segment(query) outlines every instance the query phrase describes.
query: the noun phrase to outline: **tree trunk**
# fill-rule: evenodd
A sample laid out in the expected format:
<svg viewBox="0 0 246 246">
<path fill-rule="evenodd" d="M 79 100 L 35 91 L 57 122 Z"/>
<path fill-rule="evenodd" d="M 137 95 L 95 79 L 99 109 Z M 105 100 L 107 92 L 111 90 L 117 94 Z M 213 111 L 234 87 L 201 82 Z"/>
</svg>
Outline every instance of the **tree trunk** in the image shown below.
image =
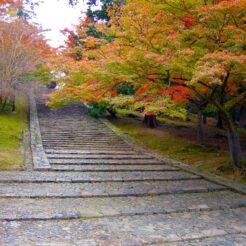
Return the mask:
<svg viewBox="0 0 246 246">
<path fill-rule="evenodd" d="M 204 143 L 204 138 L 203 123 L 203 115 L 201 110 L 198 110 L 197 119 L 197 140 L 199 144 L 203 145 Z"/>
<path fill-rule="evenodd" d="M 240 139 L 236 129 L 235 126 L 231 126 L 233 127 L 228 127 L 228 141 L 231 157 L 233 166 L 239 168 L 241 168 L 243 164 L 243 157 L 240 143 Z"/>
<path fill-rule="evenodd" d="M 235 125 L 232 118 L 231 117 L 230 113 L 226 111 L 226 110 L 222 105 L 215 101 L 214 104 L 217 107 L 227 126 L 228 132 L 228 142 L 231 158 L 231 162 L 234 169 L 237 168 L 245 168 L 245 163 L 243 163 L 243 156 L 240 143 L 240 139 Z"/>
<path fill-rule="evenodd" d="M 224 111 L 221 111 L 222 114 L 228 129 L 228 142 L 233 168 L 242 168 L 244 164 L 243 161 L 243 156 L 241 148 L 240 139 L 235 125 L 232 118 L 231 118 L 230 114 L 223 110 Z"/>
<path fill-rule="evenodd" d="M 146 124 L 147 124 L 148 120 L 148 115 L 144 115 L 143 123 Z"/>
<path fill-rule="evenodd" d="M 223 129 L 223 122 L 220 112 L 218 115 L 218 120 L 216 126 L 217 128 L 222 129 Z"/>
<path fill-rule="evenodd" d="M 242 105 L 241 109 L 240 107 L 239 116 L 239 127 L 243 128 L 244 127 L 246 126 L 246 106 Z"/>
<path fill-rule="evenodd" d="M 156 116 L 154 115 L 150 115 L 146 114 L 144 117 L 143 123 L 147 124 L 148 127 L 152 128 L 156 128 L 158 125 L 156 118 Z"/>
<path fill-rule="evenodd" d="M 203 113 L 202 118 L 203 116 L 203 124 L 206 125 L 207 123 L 207 113 Z"/>
<path fill-rule="evenodd" d="M 6 111 L 5 110 L 7 103 L 7 98 L 4 98 L 2 105 L 1 111 L 2 113 Z"/>
<path fill-rule="evenodd" d="M 115 110 L 108 109 L 106 110 L 110 113 L 110 117 L 113 119 L 117 119 L 117 114 Z"/>
<path fill-rule="evenodd" d="M 11 101 L 12 111 L 12 113 L 15 113 L 16 111 L 15 98 L 14 96 Z"/>
</svg>

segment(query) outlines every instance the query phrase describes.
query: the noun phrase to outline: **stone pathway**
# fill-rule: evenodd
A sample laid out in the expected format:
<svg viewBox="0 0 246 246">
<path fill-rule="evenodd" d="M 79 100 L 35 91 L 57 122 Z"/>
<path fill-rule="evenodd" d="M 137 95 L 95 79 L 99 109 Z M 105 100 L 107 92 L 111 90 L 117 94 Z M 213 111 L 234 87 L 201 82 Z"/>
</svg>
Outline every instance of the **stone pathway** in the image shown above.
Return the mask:
<svg viewBox="0 0 246 246">
<path fill-rule="evenodd" d="M 211 182 L 198 175 L 193 174 L 154 158 L 147 153 L 134 149 L 101 122 L 88 116 L 85 109 L 76 105 L 65 107 L 59 110 L 48 109 L 41 102 L 38 106 L 38 112 L 43 146 L 48 162 L 42 170 L 42 165 L 37 169 L 19 171 L 0 171 L 0 245 L 49 245 L 114 246 L 123 245 L 127 246 L 140 245 L 223 245 L 246 245 L 246 196 L 220 184 Z"/>
</svg>

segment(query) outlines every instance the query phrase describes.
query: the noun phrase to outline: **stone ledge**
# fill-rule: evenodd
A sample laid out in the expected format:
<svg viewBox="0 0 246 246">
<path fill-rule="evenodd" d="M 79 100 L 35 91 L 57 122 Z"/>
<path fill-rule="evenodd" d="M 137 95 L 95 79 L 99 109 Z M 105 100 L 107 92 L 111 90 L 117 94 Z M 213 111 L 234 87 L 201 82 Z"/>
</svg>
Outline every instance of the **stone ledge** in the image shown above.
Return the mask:
<svg viewBox="0 0 246 246">
<path fill-rule="evenodd" d="M 30 94 L 29 105 L 30 103 L 30 131 L 32 158 L 33 162 L 33 166 L 35 170 L 46 170 L 51 168 L 51 167 L 45 153 L 43 148 L 39 122 L 38 118 L 37 111 L 36 103 L 33 91 Z"/>
<path fill-rule="evenodd" d="M 200 171 L 195 168 L 181 162 L 168 158 L 162 156 L 149 149 L 143 147 L 138 145 L 133 138 L 128 135 L 124 133 L 118 128 L 114 125 L 108 120 L 104 118 L 102 119 L 101 117 L 100 121 L 106 125 L 108 127 L 120 137 L 130 146 L 136 151 L 140 153 L 144 153 L 147 155 L 149 155 L 154 158 L 164 162 L 169 165 L 180 168 L 181 169 L 187 172 L 198 175 L 209 181 L 213 182 L 217 184 L 225 186 L 238 192 L 242 194 L 246 194 L 246 186 L 226 179 L 213 174 L 205 173 L 204 173 Z"/>
</svg>

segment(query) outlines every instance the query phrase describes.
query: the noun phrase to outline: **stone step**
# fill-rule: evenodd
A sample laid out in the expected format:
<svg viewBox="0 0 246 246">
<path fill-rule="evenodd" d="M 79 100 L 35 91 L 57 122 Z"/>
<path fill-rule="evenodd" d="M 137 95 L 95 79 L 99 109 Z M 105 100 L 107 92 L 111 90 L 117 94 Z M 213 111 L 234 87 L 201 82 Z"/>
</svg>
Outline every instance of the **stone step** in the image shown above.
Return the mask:
<svg viewBox="0 0 246 246">
<path fill-rule="evenodd" d="M 88 145 L 82 145 L 77 144 L 73 145 L 58 145 L 46 144 L 48 145 L 43 145 L 45 149 L 46 148 L 63 149 L 78 149 L 83 150 L 98 149 L 105 150 L 109 149 L 118 150 L 123 149 L 127 152 L 129 149 L 125 147 L 117 146 L 109 146 L 111 145 L 105 146 L 99 145 L 99 146 L 94 144 Z"/>
<path fill-rule="evenodd" d="M 126 159 L 118 159 L 120 160 L 114 159 L 107 159 L 109 160 L 101 159 L 87 159 L 89 160 L 83 159 L 61 159 L 49 158 L 50 165 L 51 164 L 60 164 L 67 165 L 71 164 L 75 165 L 86 164 L 119 164 L 117 165 L 124 164 L 132 164 L 134 165 L 139 164 L 143 165 L 144 164 L 164 164 L 161 161 L 153 159 L 145 159 L 141 160 L 137 159 L 138 160 Z"/>
<path fill-rule="evenodd" d="M 77 132 L 69 133 L 65 134 L 61 132 L 61 133 L 42 134 L 43 138 L 48 138 L 53 139 L 60 138 L 75 137 L 89 139 L 92 137 L 96 139 L 116 139 L 123 142 L 123 141 L 116 136 L 112 135 L 104 134 L 99 135 L 96 133 L 89 135 L 85 135 L 82 133 L 75 133 Z"/>
<path fill-rule="evenodd" d="M 95 171 L 93 172 L 100 171 L 130 171 L 153 171 L 151 172 L 158 171 L 177 171 L 181 169 L 166 165 L 140 165 L 142 164 L 136 165 L 123 165 L 125 164 L 119 165 L 105 165 L 107 164 L 101 165 L 97 164 L 93 165 L 73 165 L 69 164 L 68 166 L 64 165 L 56 165 L 52 164 L 50 169 L 57 171 Z"/>
<path fill-rule="evenodd" d="M 212 191 L 225 190 L 228 188 L 200 179 L 196 180 L 155 181 L 135 182 L 119 182 L 73 183 L 4 183 L 0 183 L 0 197 L 22 197 L 37 198 L 52 197 L 56 198 L 69 197 L 94 197 L 129 196 L 159 195 L 163 194 L 188 193 L 205 192 Z"/>
<path fill-rule="evenodd" d="M 52 129 L 52 127 L 46 130 L 41 126 L 41 132 L 44 134 L 50 134 L 48 133 L 56 134 L 60 134 L 64 133 L 65 134 L 76 133 L 92 135 L 99 134 L 99 135 L 108 134 L 112 134 L 112 131 L 108 130 L 96 129 L 91 129 L 91 128 L 87 130 L 84 129 L 79 126 L 72 128 L 71 126 L 67 126 L 67 128 L 56 129 Z"/>
<path fill-rule="evenodd" d="M 84 142 L 80 144 L 78 143 L 74 143 L 68 142 L 70 143 L 56 142 L 57 143 L 53 142 L 49 143 L 43 142 L 43 145 L 46 146 L 52 145 L 57 146 L 74 146 L 78 145 L 85 146 L 92 146 L 90 145 L 101 147 L 107 146 L 124 147 L 129 147 L 129 146 L 125 144 L 115 143 L 111 143 L 103 142 L 99 143 L 91 142 L 92 143 L 88 142 Z"/>
<path fill-rule="evenodd" d="M 67 150 L 63 149 L 59 150 L 55 149 L 47 149 L 44 151 L 48 154 L 106 154 L 115 155 L 126 154 L 126 153 L 130 154 L 134 154 L 138 153 L 138 152 L 131 150 L 130 150 L 127 152 L 123 150 L 124 151 L 119 150 L 105 149 L 107 150 L 100 149 L 82 150 Z"/>
<path fill-rule="evenodd" d="M 67 150 L 68 151 L 96 151 L 100 152 L 105 151 L 125 151 L 123 152 L 127 153 L 133 149 L 129 147 L 128 148 L 118 147 L 113 146 L 101 147 L 93 146 L 93 145 L 91 146 L 83 146 L 85 147 L 78 146 L 80 147 L 74 146 L 66 146 L 66 148 L 58 146 L 46 146 L 45 149 L 46 152 L 46 149 L 51 149 L 59 151 Z"/>
<path fill-rule="evenodd" d="M 97 133 L 88 135 L 86 134 L 73 132 L 65 134 L 61 132 L 62 133 L 56 134 L 58 133 L 54 134 L 53 133 L 49 134 L 42 134 L 42 136 L 49 138 L 53 138 L 55 139 L 57 137 L 61 137 L 59 138 L 66 137 L 64 138 L 69 137 L 74 137 L 85 138 L 90 139 L 93 135 L 93 137 L 101 139 L 101 138 L 108 139 L 119 139 L 117 140 L 122 141 L 121 139 L 114 135 L 102 134 L 97 134 Z"/>
<path fill-rule="evenodd" d="M 125 147 L 129 147 L 126 145 L 122 145 L 117 143 L 111 142 L 111 144 L 109 144 L 106 142 L 90 142 L 82 140 L 77 140 L 75 141 L 68 141 L 54 142 L 50 142 L 46 141 L 45 143 L 43 140 L 43 146 L 86 146 L 84 147 L 91 146 L 99 146 L 97 147 L 108 146 Z"/>
<path fill-rule="evenodd" d="M 246 207 L 246 203 L 245 196 L 228 191 L 217 191 L 219 192 L 201 193 L 178 194 L 172 195 L 149 196 L 143 197 L 117 197 L 95 198 L 45 198 L 41 199 L 21 198 L 14 198 L 10 200 L 5 198 L 0 198 L 0 208 L 1 206 L 0 220 L 36 220 L 59 219 L 92 218 L 96 217 L 125 216 L 178 213 L 185 212 L 223 210 L 233 208 Z"/>
<path fill-rule="evenodd" d="M 49 148 L 72 149 L 104 149 L 113 149 L 117 150 L 124 149 L 126 151 L 128 151 L 129 147 L 125 146 L 121 146 L 117 145 L 118 146 L 112 145 L 113 146 L 107 145 L 102 145 L 90 144 L 86 145 L 80 144 L 68 145 L 56 144 L 58 145 L 52 144 L 44 144 L 43 147 L 45 148 Z"/>
<path fill-rule="evenodd" d="M 141 154 L 135 155 L 126 154 L 124 155 L 118 155 L 100 154 L 47 154 L 47 157 L 51 159 L 55 159 L 53 158 L 60 159 L 115 159 L 119 160 L 124 159 L 136 159 L 140 160 L 142 159 L 144 160 L 149 159 L 153 159 L 152 157 L 145 155 L 139 155 Z"/>
<path fill-rule="evenodd" d="M 77 172 L 79 173 L 71 172 L 57 172 L 47 171 L 43 172 L 39 171 L 33 172 L 27 172 L 23 171 L 18 173 L 5 171 L 6 172 L 1 172 L 0 178 L 0 182 L 10 182 L 8 183 L 17 182 L 55 182 L 53 183 L 60 182 L 84 183 L 93 182 L 98 182 L 137 181 L 148 181 L 152 180 L 154 181 L 159 180 L 164 181 L 183 180 L 200 179 L 200 177 L 196 175 L 191 174 L 181 171 L 176 171 L 154 172 L 149 171 L 143 172 L 134 171 L 126 172 L 120 172 L 116 171 L 108 172 L 102 172 L 98 171 L 97 173 L 93 172 Z"/>
<path fill-rule="evenodd" d="M 116 138 L 110 137 L 100 136 L 91 136 L 89 137 L 79 136 L 75 134 L 74 136 L 70 135 L 72 136 L 59 135 L 61 136 L 46 136 L 42 135 L 42 139 L 52 141 L 59 141 L 68 140 L 73 140 L 73 141 L 77 139 L 79 140 L 83 139 L 81 140 L 91 141 L 92 139 L 98 141 L 117 141 L 125 143 L 121 140 Z"/>
<path fill-rule="evenodd" d="M 47 132 L 42 129 L 41 130 L 42 134 L 46 135 L 44 136 L 54 135 L 58 135 L 62 134 L 65 135 L 78 134 L 78 136 L 88 136 L 88 137 L 93 135 L 94 136 L 111 136 L 118 137 L 111 132 L 110 131 L 108 132 L 100 130 L 98 130 L 86 131 L 82 130 L 79 126 L 74 129 L 71 128 L 67 129 L 64 128 L 57 131 L 51 129 L 48 131 Z"/>
<path fill-rule="evenodd" d="M 112 141 L 108 142 L 104 140 L 95 140 L 77 139 L 72 140 L 68 139 L 63 141 L 57 140 L 51 140 L 43 139 L 42 141 L 44 145 L 53 144 L 57 145 L 60 144 L 69 144 L 67 145 L 78 144 L 89 145 L 93 144 L 102 145 L 110 145 L 125 146 L 129 146 L 124 143 L 119 143 L 121 142 L 110 140 Z"/>
<path fill-rule="evenodd" d="M 89 144 L 93 143 L 101 145 L 103 144 L 108 145 L 112 145 L 124 146 L 128 146 L 125 142 L 121 141 L 119 141 L 112 139 L 109 141 L 102 138 L 90 139 L 77 138 L 79 137 L 76 138 L 71 141 L 70 139 L 63 140 L 65 141 L 61 141 L 58 139 L 51 140 L 44 138 L 42 138 L 44 144 L 51 143 L 57 144 L 58 143 L 68 143 L 73 144 L 73 142 L 82 142 L 84 144 Z"/>
<path fill-rule="evenodd" d="M 41 135 L 43 136 L 43 139 L 52 141 L 57 140 L 61 141 L 62 140 L 78 139 L 82 139 L 91 140 L 91 136 L 82 136 L 84 135 L 79 136 L 75 134 L 73 135 L 75 136 L 66 136 L 62 135 L 50 136 L 46 135 L 48 136 Z M 124 142 L 116 137 L 109 137 L 105 135 L 106 136 L 100 135 L 102 136 L 95 136 L 95 140 L 101 140 L 99 141 L 106 140 L 115 140 L 113 141 L 117 140 L 122 142 Z"/>
<path fill-rule="evenodd" d="M 185 240 L 190 246 L 192 241 L 201 239 L 204 243 L 195 245 L 243 245 L 246 238 L 245 234 L 246 208 L 237 208 L 228 210 L 192 212 L 188 213 L 161 214 L 144 216 L 131 216 L 89 219 L 57 220 L 13 221 L 11 222 L 1 221 L 0 226 L 1 230 L 0 245 L 52 245 L 70 245 L 87 245 L 113 245 L 117 246 L 144 245 L 169 245 L 166 243 L 173 243 L 170 245 L 184 245 Z M 226 244 L 222 244 L 220 238 L 226 238 Z M 216 243 L 210 244 L 210 239 Z"/>
</svg>

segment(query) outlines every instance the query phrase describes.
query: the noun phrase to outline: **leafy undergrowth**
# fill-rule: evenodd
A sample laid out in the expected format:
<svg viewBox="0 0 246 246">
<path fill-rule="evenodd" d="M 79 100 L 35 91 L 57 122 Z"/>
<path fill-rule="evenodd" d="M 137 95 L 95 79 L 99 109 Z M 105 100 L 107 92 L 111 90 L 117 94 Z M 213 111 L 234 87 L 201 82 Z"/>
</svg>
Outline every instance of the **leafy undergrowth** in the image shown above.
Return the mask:
<svg viewBox="0 0 246 246">
<path fill-rule="evenodd" d="M 230 157 L 227 148 L 227 141 L 225 137 L 218 136 L 212 132 L 207 138 L 208 144 L 204 146 L 197 144 L 194 136 L 195 134 L 194 128 L 182 128 L 164 125 L 154 129 L 148 128 L 140 121 L 124 116 L 110 121 L 125 133 L 134 138 L 135 141 L 139 144 L 150 149 L 159 154 L 185 163 L 193 166 L 201 171 L 215 174 L 227 178 L 241 182 L 246 184 L 246 179 L 245 175 L 242 175 L 233 171 L 230 165 Z"/>
<path fill-rule="evenodd" d="M 17 99 L 16 106 L 16 113 L 0 113 L 0 169 L 2 170 L 19 169 L 22 165 L 24 160 L 23 153 L 23 133 L 27 125 L 27 101 L 23 99 Z"/>
</svg>

